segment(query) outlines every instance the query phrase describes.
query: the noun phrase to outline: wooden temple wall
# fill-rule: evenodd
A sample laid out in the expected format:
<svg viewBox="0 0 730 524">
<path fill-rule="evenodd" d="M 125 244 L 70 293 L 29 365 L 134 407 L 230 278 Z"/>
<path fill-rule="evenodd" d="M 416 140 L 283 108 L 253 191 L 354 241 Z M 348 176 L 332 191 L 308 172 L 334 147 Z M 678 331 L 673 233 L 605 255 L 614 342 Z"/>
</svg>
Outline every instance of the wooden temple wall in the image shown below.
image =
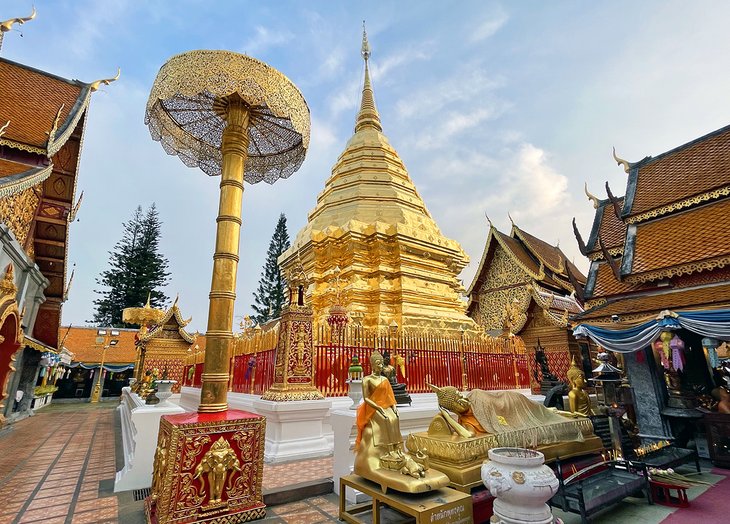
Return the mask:
<svg viewBox="0 0 730 524">
<path fill-rule="evenodd" d="M 539 393 L 542 373 L 535 361 L 535 352 L 539 342 L 546 354 L 550 371 L 561 380 L 567 383 L 567 378 L 566 374 L 573 356 L 580 367 L 582 360 L 581 351 L 577 341 L 572 335 L 568 328 L 557 326 L 546 319 L 541 308 L 534 305 L 529 312 L 527 324 L 519 333 L 525 345 L 530 379 L 530 386 L 533 393 Z"/>
<path fill-rule="evenodd" d="M 498 338 L 465 334 L 457 338 L 442 337 L 435 333 L 390 333 L 388 329 L 373 329 L 351 326 L 334 336 L 328 325 L 324 324 L 314 328 L 315 368 L 315 383 L 325 396 L 347 396 L 347 372 L 353 356 L 357 356 L 365 374 L 371 373 L 369 361 L 371 352 L 389 350 L 395 367 L 397 355 L 404 357 L 404 369 L 396 368 L 399 382 L 406 383 L 410 393 L 430 392 L 429 383 L 438 386 L 453 385 L 463 390 L 478 389 L 525 389 L 530 387 L 527 353 L 521 338 Z M 277 328 L 264 332 L 253 332 L 236 337 L 231 363 L 230 391 L 261 395 L 269 388 L 273 380 L 275 350 L 278 338 Z M 190 355 L 186 364 L 186 384 L 199 387 L 205 352 Z"/>
</svg>

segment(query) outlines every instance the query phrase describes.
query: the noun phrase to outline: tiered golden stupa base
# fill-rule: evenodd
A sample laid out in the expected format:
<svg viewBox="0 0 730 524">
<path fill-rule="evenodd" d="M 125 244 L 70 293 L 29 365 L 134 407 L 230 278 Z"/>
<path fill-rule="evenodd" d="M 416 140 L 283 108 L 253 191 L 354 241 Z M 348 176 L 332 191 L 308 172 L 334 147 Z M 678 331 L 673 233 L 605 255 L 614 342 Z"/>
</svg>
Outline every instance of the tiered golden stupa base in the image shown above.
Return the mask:
<svg viewBox="0 0 730 524">
<path fill-rule="evenodd" d="M 501 447 L 498 436 L 489 434 L 466 438 L 454 435 L 448 437 L 430 435 L 426 432 L 409 434 L 406 444 L 408 449 L 425 451 L 428 456 L 431 467 L 446 474 L 450 481 L 449 486 L 466 493 L 475 487 L 482 485 L 480 473 L 482 464 L 488 457 L 488 449 Z M 599 453 L 604 449 L 600 438 L 591 433 L 583 432 L 585 441 L 567 441 L 537 446 L 536 450 L 544 454 L 546 463 L 552 461 L 559 457 L 563 459 L 591 453 Z"/>
</svg>

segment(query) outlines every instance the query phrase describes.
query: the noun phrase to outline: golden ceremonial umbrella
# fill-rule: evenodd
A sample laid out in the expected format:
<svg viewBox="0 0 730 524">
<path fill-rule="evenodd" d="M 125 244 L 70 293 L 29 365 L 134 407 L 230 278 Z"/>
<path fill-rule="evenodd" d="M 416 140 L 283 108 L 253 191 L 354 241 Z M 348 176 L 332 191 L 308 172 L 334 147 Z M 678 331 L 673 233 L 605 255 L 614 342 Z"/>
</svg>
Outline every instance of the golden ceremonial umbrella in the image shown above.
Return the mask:
<svg viewBox="0 0 730 524">
<path fill-rule="evenodd" d="M 220 198 L 206 340 L 206 352 L 199 412 L 215 412 L 227 410 L 227 387 L 229 375 L 229 347 L 232 340 L 232 325 L 241 220 L 241 205 L 244 180 L 250 183 L 264 181 L 271 183 L 292 174 L 302 165 L 310 140 L 310 113 L 303 96 L 293 83 L 280 72 L 264 63 L 247 56 L 227 51 L 196 50 L 174 56 L 161 68 L 152 87 L 146 109 L 145 120 L 153 139 L 160 141 L 167 154 L 177 155 L 188 167 L 199 167 L 210 176 L 221 175 Z"/>
</svg>

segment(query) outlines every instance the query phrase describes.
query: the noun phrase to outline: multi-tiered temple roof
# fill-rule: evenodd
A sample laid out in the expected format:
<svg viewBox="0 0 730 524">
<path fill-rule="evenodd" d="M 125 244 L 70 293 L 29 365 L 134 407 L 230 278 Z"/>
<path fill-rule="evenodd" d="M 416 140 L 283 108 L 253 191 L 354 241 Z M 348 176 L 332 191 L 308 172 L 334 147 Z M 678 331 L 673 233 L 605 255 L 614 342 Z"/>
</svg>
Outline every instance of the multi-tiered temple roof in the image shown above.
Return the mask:
<svg viewBox="0 0 730 524">
<path fill-rule="evenodd" d="M 700 309 L 730 305 L 730 245 L 727 241 L 730 235 L 730 125 L 655 157 L 648 157 L 636 163 L 622 162 L 629 175 L 625 198 L 598 201 L 592 232 L 584 251 L 592 261 L 585 290 L 586 310 L 577 319 L 595 322 L 632 322 L 653 316 L 665 309 Z"/>
<path fill-rule="evenodd" d="M 89 84 L 75 80 L 70 80 L 0 57 L 0 220 L 7 225 L 23 248 L 40 269 L 49 284 L 44 293 L 47 300 L 40 306 L 32 333 L 34 337 L 52 348 L 58 348 L 58 332 L 62 305 L 66 295 L 68 230 L 79 204 L 74 205 L 77 173 L 86 114 L 92 94 L 102 82 L 108 83 L 111 79 Z"/>
<path fill-rule="evenodd" d="M 341 301 L 364 326 L 386 326 L 394 322 L 403 327 L 418 328 L 474 329 L 474 324 L 464 313 L 465 306 L 460 296 L 463 289 L 457 277 L 468 262 L 468 257 L 457 242 L 444 236 L 431 216 L 398 154 L 385 136 L 375 102 L 368 64 L 370 51 L 364 38 L 365 75 L 360 109 L 357 115 L 354 134 L 335 164 L 307 224 L 298 234 L 291 248 L 279 258 L 284 273 L 292 271 L 300 264 L 313 285 L 309 288 L 315 320 L 323 320 L 341 292 Z"/>
</svg>

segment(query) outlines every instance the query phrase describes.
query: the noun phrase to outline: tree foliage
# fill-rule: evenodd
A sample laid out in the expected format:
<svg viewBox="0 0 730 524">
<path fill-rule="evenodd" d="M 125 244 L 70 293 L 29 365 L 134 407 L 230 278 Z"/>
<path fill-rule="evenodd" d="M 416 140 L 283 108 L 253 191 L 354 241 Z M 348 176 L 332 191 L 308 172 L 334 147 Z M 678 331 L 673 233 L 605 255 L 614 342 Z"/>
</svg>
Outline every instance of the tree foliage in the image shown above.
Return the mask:
<svg viewBox="0 0 730 524">
<path fill-rule="evenodd" d="M 109 253 L 109 269 L 102 272 L 96 282 L 107 289 L 94 291 L 102 296 L 94 301 L 95 309 L 93 321 L 99 325 L 119 327 L 133 327 L 122 322 L 122 312 L 124 308 L 143 306 L 149 294 L 152 307 L 164 307 L 168 301 L 168 297 L 160 290 L 169 282 L 168 261 L 159 251 L 159 245 L 162 225 L 154 202 L 147 211 L 143 212 L 142 207 L 138 206 L 131 219 L 123 224 L 124 231 L 121 239 Z"/>
<path fill-rule="evenodd" d="M 267 252 L 266 260 L 257 289 L 254 293 L 254 302 L 251 306 L 255 313 L 252 317 L 257 323 L 261 324 L 271 319 L 279 317 L 287 299 L 286 282 L 277 263 L 278 258 L 290 245 L 285 216 L 282 212 L 279 218 Z"/>
</svg>

